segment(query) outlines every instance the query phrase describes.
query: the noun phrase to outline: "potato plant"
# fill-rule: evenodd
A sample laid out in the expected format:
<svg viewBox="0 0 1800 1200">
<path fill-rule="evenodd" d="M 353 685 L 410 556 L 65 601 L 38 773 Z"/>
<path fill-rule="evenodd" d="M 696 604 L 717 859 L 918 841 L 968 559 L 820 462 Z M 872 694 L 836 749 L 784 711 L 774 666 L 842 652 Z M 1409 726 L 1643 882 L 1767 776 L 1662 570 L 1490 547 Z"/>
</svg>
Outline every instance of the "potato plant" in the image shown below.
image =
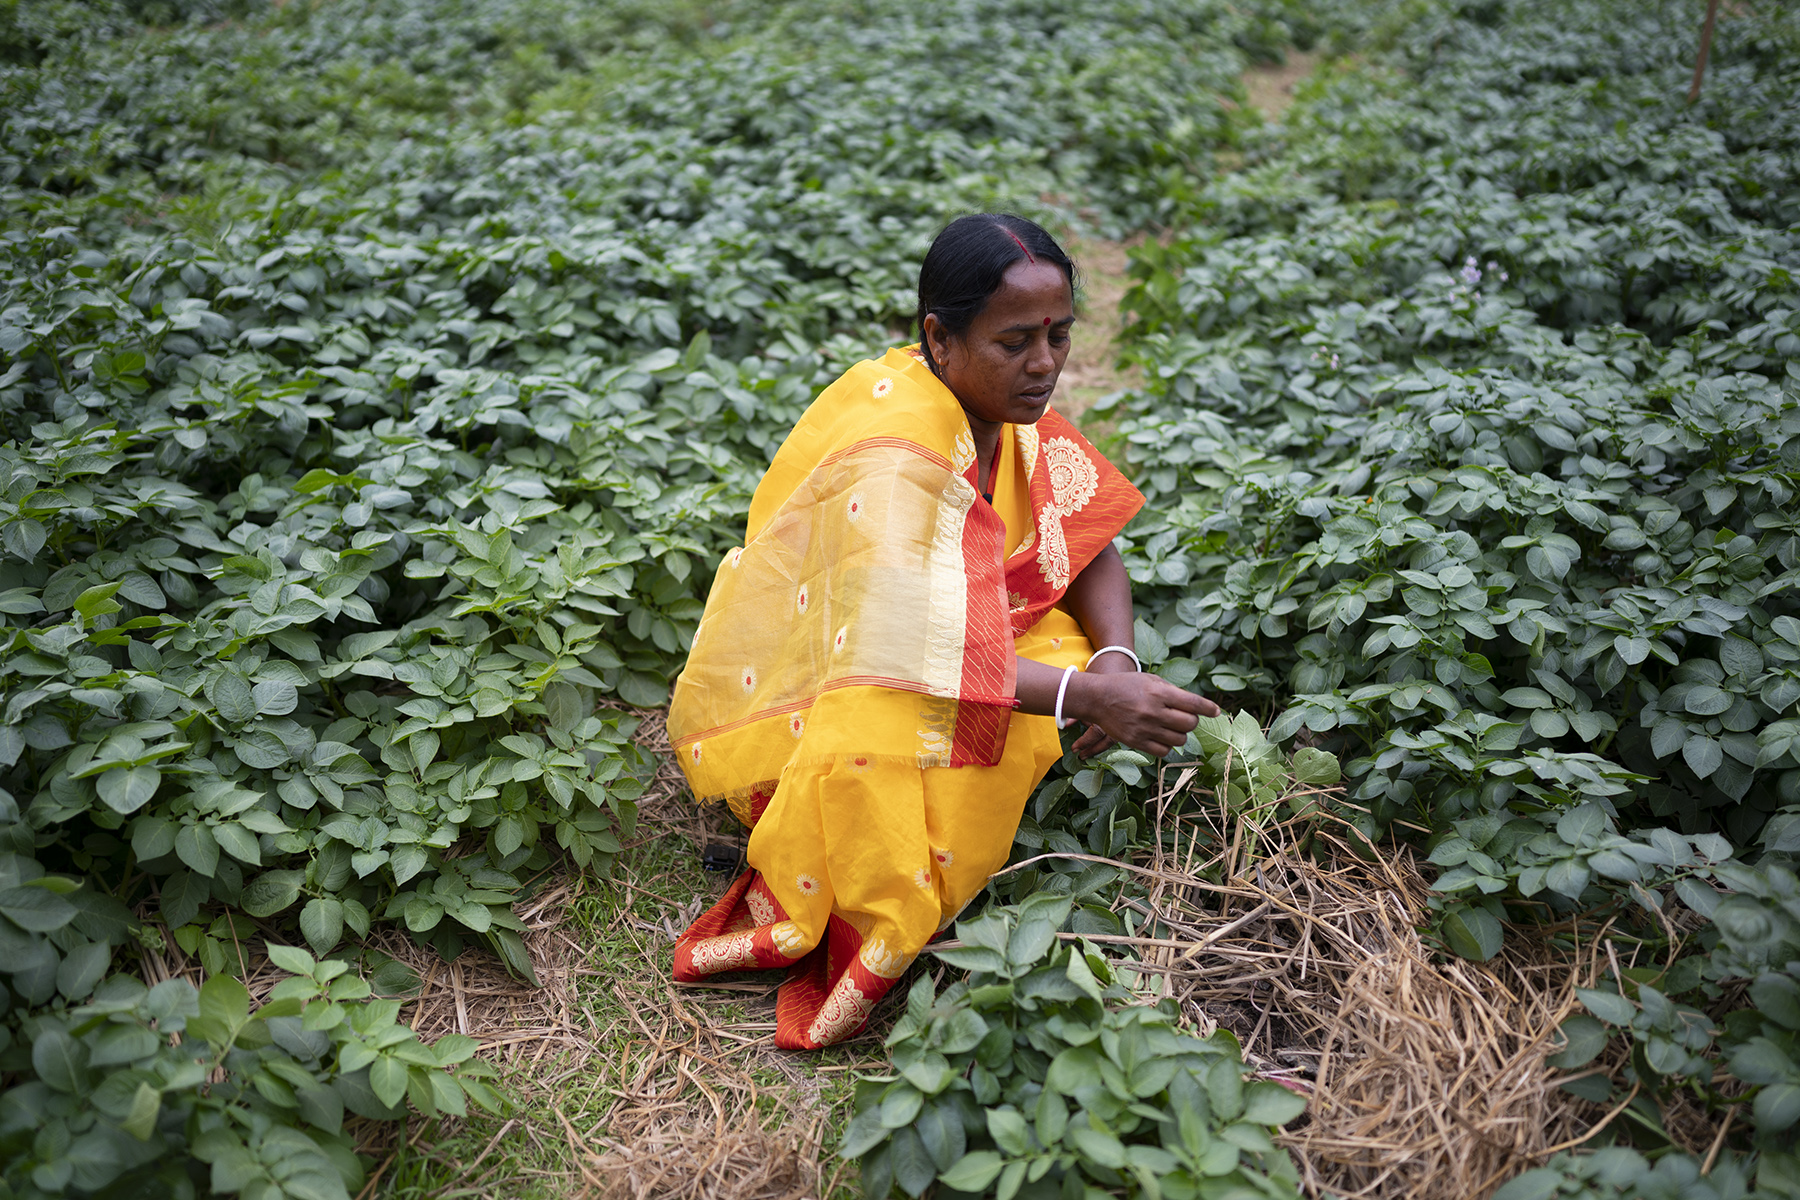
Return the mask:
<svg viewBox="0 0 1800 1200">
<path fill-rule="evenodd" d="M 906 334 L 910 264 L 949 215 L 998 206 L 1072 212 L 1119 231 L 1169 214 L 1236 126 L 1223 99 L 1260 24 L 1217 0 L 1019 7 L 991 0 L 866 7 L 418 0 L 283 5 L 251 0 L 20 0 L 0 13 L 0 639 L 0 1068 L 0 1193 L 27 1197 L 197 1193 L 336 1200 L 362 1184 L 340 1117 L 436 1116 L 499 1103 L 463 1044 L 422 1047 L 350 963 L 377 924 L 395 925 L 449 957 L 474 944 L 531 975 L 513 904 L 555 863 L 604 874 L 629 835 L 650 768 L 628 709 L 664 703 L 723 549 L 739 539 L 750 492 L 784 433 L 836 367 Z M 134 981 L 136 946 L 160 938 L 211 976 L 195 996 Z M 262 943 L 296 977 L 253 1014 L 237 981 Z"/>
<path fill-rule="evenodd" d="M 1188 210 L 1190 232 L 1135 253 L 1133 351 L 1149 382 L 1106 410 L 1152 506 L 1130 532 L 1127 560 L 1149 620 L 1171 651 L 1161 664 L 1261 715 L 1278 742 L 1298 737 L 1343 759 L 1351 817 L 1370 837 L 1415 837 L 1438 870 L 1436 932 L 1448 950 L 1482 960 L 1498 952 L 1510 922 L 1613 920 L 1635 963 L 1584 994 L 1559 1062 L 1586 1065 L 1615 1037 L 1632 1047 L 1625 1080 L 1642 1086 L 1612 1134 L 1652 1154 L 1560 1159 L 1505 1195 L 1683 1195 L 1700 1173 L 1662 1130 L 1658 1099 L 1683 1089 L 1717 1110 L 1751 1096 L 1729 1147 L 1755 1155 L 1709 1183 L 1721 1194 L 1798 1195 L 1786 935 L 1800 772 L 1800 304 L 1793 98 L 1800 80 L 1800 38 L 1785 15 L 1747 12 L 1721 23 L 1701 101 L 1685 104 L 1696 16 L 1684 5 L 1508 3 L 1418 5 L 1375 19 L 1382 54 L 1325 69 L 1284 124 L 1250 146 L 1247 169 L 1211 184 Z M 1325 8 L 1290 15 L 1326 41 L 1373 27 Z M 1661 916 L 1678 903 L 1708 918 L 1698 938 L 1676 936 Z M 1596 1101 L 1624 1104 L 1603 1077 L 1570 1084 Z"/>
<path fill-rule="evenodd" d="M 1075 915 L 1070 897 L 1043 890 L 1015 907 L 997 908 L 955 926 L 963 946 L 933 951 L 939 959 L 970 974 L 939 993 L 929 975 L 916 980 L 888 1041 L 894 1073 L 858 1081 L 855 1115 L 839 1151 L 860 1157 L 865 1194 L 879 1198 L 897 1189 L 916 1198 L 936 1182 L 936 1194 L 1087 1198 L 1118 1194 L 1186 1200 L 1222 1200 L 1230 1196 L 1298 1197 L 1298 1174 L 1268 1132 L 1300 1115 L 1306 1101 L 1275 1082 L 1246 1080 L 1236 1038 L 1223 1030 L 1203 1039 L 1181 1032 L 1172 1001 L 1154 1007 L 1130 1002 L 1133 994 L 1113 979 L 1114 966 L 1091 943 L 1059 941 L 1058 932 Z"/>
</svg>

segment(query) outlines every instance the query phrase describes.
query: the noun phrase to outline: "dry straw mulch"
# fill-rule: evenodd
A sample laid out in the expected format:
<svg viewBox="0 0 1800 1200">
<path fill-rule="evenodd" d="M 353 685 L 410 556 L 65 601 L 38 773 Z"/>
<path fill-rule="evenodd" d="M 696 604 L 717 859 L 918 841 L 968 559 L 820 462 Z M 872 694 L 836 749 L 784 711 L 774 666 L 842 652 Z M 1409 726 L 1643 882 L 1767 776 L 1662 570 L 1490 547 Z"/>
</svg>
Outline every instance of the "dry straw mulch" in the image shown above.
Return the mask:
<svg viewBox="0 0 1800 1200">
<path fill-rule="evenodd" d="M 1149 895 L 1120 901 L 1119 911 L 1135 910 L 1140 935 L 1098 939 L 1129 951 L 1145 998 L 1172 997 L 1198 1033 L 1231 1028 L 1256 1072 L 1310 1096 L 1309 1112 L 1283 1135 L 1311 1194 L 1387 1200 L 1485 1196 L 1511 1175 L 1594 1136 L 1614 1117 L 1558 1088 L 1563 1077 L 1546 1065 L 1559 1023 L 1576 1008 L 1574 987 L 1591 984 L 1601 966 L 1593 945 L 1574 955 L 1517 930 L 1502 955 L 1484 965 L 1446 957 L 1420 939 L 1429 887 L 1408 850 L 1377 849 L 1347 824 L 1307 803 L 1328 790 L 1299 788 L 1285 797 L 1311 813 L 1280 821 L 1272 808 L 1224 818 L 1209 792 L 1192 785 L 1194 772 L 1168 769 L 1153 815 L 1158 834 L 1144 859 L 1124 866 L 1139 876 Z"/>
</svg>

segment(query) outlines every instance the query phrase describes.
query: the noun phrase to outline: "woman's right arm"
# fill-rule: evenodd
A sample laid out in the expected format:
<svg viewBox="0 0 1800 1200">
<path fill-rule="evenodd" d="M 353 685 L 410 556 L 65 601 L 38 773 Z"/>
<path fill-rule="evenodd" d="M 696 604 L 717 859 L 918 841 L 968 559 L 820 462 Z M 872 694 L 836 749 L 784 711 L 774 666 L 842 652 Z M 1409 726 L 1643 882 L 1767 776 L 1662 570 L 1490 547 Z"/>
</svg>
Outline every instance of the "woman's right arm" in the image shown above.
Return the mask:
<svg viewBox="0 0 1800 1200">
<path fill-rule="evenodd" d="M 1078 671 L 1069 677 L 1062 708 L 1063 715 L 1100 728 L 1117 742 L 1159 758 L 1185 742 L 1200 716 L 1218 715 L 1218 705 L 1148 673 L 1090 673 Z M 1018 674 L 1016 695 L 1024 712 L 1052 716 L 1065 670 L 1022 657 L 1017 660 Z"/>
</svg>

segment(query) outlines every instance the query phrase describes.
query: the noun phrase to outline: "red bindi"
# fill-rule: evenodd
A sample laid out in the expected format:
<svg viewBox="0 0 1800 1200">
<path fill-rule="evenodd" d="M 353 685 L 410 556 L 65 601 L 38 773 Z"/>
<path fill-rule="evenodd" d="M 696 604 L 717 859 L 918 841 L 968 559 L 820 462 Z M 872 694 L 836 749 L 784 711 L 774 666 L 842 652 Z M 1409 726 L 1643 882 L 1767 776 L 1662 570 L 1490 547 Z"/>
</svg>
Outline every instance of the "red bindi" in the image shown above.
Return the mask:
<svg viewBox="0 0 1800 1200">
<path fill-rule="evenodd" d="M 1051 318 L 1045 317 L 1043 320 L 1043 324 L 1047 326 L 1051 324 Z"/>
</svg>

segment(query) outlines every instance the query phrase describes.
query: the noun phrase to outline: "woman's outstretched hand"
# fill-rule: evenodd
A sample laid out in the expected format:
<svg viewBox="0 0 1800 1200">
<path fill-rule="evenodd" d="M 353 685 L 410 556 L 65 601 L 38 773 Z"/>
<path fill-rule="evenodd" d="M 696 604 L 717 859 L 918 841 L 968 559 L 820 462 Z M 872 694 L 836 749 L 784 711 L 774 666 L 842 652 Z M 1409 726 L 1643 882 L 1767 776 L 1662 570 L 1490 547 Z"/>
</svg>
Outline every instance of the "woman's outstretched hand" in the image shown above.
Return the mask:
<svg viewBox="0 0 1800 1200">
<path fill-rule="evenodd" d="M 1128 657 L 1114 653 L 1095 659 L 1089 671 L 1076 673 L 1069 677 L 1063 700 L 1063 715 L 1088 725 L 1073 747 L 1082 758 L 1091 757 L 1118 743 L 1159 758 L 1183 744 L 1201 716 L 1216 716 L 1220 710 L 1216 703 L 1168 683 L 1151 674 L 1138 672 Z M 1029 659 L 1018 659 L 1018 696 L 1026 712 L 1051 714 L 1064 671 Z"/>
<path fill-rule="evenodd" d="M 1072 747 L 1081 758 L 1089 758 L 1118 743 L 1160 759 L 1185 742 L 1200 716 L 1215 716 L 1221 711 L 1215 702 L 1168 683 L 1151 674 L 1136 671 L 1124 656 L 1106 656 L 1123 659 L 1125 670 L 1101 668 L 1106 658 L 1095 661 L 1094 669 L 1070 680 L 1070 697 L 1065 700 L 1065 715 L 1072 715 L 1088 726 Z"/>
</svg>

